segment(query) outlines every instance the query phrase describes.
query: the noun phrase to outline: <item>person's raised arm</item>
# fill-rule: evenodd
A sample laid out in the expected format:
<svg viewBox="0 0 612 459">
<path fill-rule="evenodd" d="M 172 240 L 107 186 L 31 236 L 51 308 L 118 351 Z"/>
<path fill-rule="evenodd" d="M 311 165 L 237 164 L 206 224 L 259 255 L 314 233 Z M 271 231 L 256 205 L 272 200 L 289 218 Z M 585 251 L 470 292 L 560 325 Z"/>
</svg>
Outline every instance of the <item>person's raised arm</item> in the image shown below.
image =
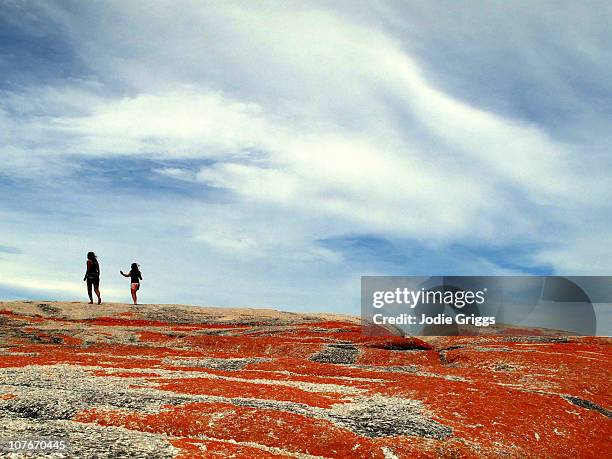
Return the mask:
<svg viewBox="0 0 612 459">
<path fill-rule="evenodd" d="M 125 277 L 130 277 L 131 273 L 131 271 L 128 273 L 127 274 L 125 273 L 121 270 L 120 269 L 120 274 L 124 276 Z"/>
</svg>

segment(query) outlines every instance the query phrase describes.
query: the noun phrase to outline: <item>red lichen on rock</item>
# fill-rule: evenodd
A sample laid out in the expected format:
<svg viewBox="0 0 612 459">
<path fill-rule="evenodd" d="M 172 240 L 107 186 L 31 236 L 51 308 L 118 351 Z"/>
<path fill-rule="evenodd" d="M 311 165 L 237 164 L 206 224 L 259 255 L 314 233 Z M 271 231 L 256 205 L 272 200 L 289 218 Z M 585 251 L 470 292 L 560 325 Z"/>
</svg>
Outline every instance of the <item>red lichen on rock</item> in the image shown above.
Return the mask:
<svg viewBox="0 0 612 459">
<path fill-rule="evenodd" d="M 82 339 L 66 335 L 59 335 L 59 338 L 61 338 L 64 344 L 72 346 L 79 346 L 83 344 L 83 340 Z"/>
<path fill-rule="evenodd" d="M 164 343 L 176 339 L 176 337 L 168 334 L 148 331 L 140 331 L 136 333 L 138 334 L 140 341 L 145 342 Z"/>
<path fill-rule="evenodd" d="M 181 437 L 196 437 L 200 435 L 239 442 L 250 442 L 291 452 L 329 457 L 367 457 L 372 448 L 372 440 L 359 436 L 345 429 L 340 428 L 329 422 L 287 412 L 238 406 L 226 403 L 192 403 L 177 407 L 173 407 L 156 414 L 128 413 L 116 411 L 88 410 L 77 414 L 74 419 L 79 422 L 96 423 L 100 425 L 123 427 L 130 429 Z M 355 455 L 357 444 L 361 450 L 364 455 Z"/>
<path fill-rule="evenodd" d="M 220 396 L 231 398 L 253 398 L 271 400 L 288 401 L 320 407 L 328 407 L 343 400 L 338 394 L 320 393 L 307 391 L 292 387 L 261 383 L 254 383 L 247 381 L 224 380 L 215 378 L 185 378 L 181 379 L 156 379 L 159 389 L 181 393 Z"/>
<path fill-rule="evenodd" d="M 180 453 L 176 457 L 176 459 L 198 459 L 203 457 L 212 458 L 249 458 L 268 459 L 287 458 L 286 454 L 275 454 L 263 449 L 248 445 L 237 444 L 231 441 L 209 440 L 204 440 L 192 438 L 182 438 L 170 442 L 173 446 L 180 449 Z"/>
<path fill-rule="evenodd" d="M 82 396 L 73 418 L 65 421 L 120 427 L 139 433 L 157 434 L 178 451 L 177 457 L 281 457 L 307 455 L 335 458 L 442 457 L 568 457 L 602 456 L 611 449 L 612 405 L 612 350 L 610 339 L 589 337 L 538 337 L 520 340 L 513 336 L 492 336 L 419 338 L 392 336 L 368 336 L 360 325 L 352 321 L 282 317 L 256 317 L 243 312 L 244 321 L 228 318 L 226 310 L 219 318 L 177 309 L 176 318 L 166 308 L 159 315 L 154 308 L 113 313 L 97 310 L 104 316 L 87 318 L 83 315 L 55 317 L 32 316 L 30 305 L 27 314 L 4 307 L 0 310 L 0 370 L 4 394 L 0 395 L 0 411 L 16 397 L 25 403 L 33 392 L 15 378 L 44 378 L 45 388 L 58 379 L 49 389 L 55 398 L 68 391 L 72 394 L 64 403 Z"/>
</svg>

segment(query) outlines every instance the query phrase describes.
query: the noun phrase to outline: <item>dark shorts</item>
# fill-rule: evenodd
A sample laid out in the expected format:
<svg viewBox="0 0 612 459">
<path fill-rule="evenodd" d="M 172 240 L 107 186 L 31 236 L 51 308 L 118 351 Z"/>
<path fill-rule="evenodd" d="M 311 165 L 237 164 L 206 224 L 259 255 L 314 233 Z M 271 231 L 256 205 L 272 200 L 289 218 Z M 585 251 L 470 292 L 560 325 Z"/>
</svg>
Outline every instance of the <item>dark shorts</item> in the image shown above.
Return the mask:
<svg viewBox="0 0 612 459">
<path fill-rule="evenodd" d="M 100 279 L 99 277 L 87 277 L 87 286 L 88 290 L 91 290 L 92 286 L 96 289 L 100 288 L 99 287 Z"/>
</svg>

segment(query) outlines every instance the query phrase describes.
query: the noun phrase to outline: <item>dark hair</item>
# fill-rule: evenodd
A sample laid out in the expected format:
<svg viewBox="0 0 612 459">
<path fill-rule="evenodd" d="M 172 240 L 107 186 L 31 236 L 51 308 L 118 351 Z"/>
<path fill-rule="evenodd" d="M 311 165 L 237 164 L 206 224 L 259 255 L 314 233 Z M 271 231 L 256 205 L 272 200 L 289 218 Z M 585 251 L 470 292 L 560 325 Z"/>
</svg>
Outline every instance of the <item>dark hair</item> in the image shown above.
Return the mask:
<svg viewBox="0 0 612 459">
<path fill-rule="evenodd" d="M 135 262 L 131 264 L 131 270 L 136 273 L 140 275 L 141 274 L 140 272 L 139 265 Z"/>
<path fill-rule="evenodd" d="M 87 258 L 88 260 L 95 261 L 97 260 L 95 253 L 90 251 L 89 253 L 88 251 Z"/>
</svg>

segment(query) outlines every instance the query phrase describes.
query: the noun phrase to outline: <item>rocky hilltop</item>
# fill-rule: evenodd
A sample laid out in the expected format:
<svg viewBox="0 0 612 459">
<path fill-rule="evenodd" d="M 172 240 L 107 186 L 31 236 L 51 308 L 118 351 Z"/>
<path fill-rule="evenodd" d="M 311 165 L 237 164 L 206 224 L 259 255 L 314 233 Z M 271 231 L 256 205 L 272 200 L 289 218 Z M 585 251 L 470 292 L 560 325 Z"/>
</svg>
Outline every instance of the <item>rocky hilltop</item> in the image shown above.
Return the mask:
<svg viewBox="0 0 612 459">
<path fill-rule="evenodd" d="M 601 457 L 612 450 L 612 383 L 612 351 L 610 339 L 549 336 L 533 337 L 506 336 L 413 338 L 365 336 L 358 319 L 346 316 L 286 313 L 271 310 L 206 308 L 171 305 L 144 305 L 29 302 L 0 302 L 0 440 L 58 436 L 69 440 L 69 457 L 269 457 L 384 458 L 429 457 Z"/>
</svg>

